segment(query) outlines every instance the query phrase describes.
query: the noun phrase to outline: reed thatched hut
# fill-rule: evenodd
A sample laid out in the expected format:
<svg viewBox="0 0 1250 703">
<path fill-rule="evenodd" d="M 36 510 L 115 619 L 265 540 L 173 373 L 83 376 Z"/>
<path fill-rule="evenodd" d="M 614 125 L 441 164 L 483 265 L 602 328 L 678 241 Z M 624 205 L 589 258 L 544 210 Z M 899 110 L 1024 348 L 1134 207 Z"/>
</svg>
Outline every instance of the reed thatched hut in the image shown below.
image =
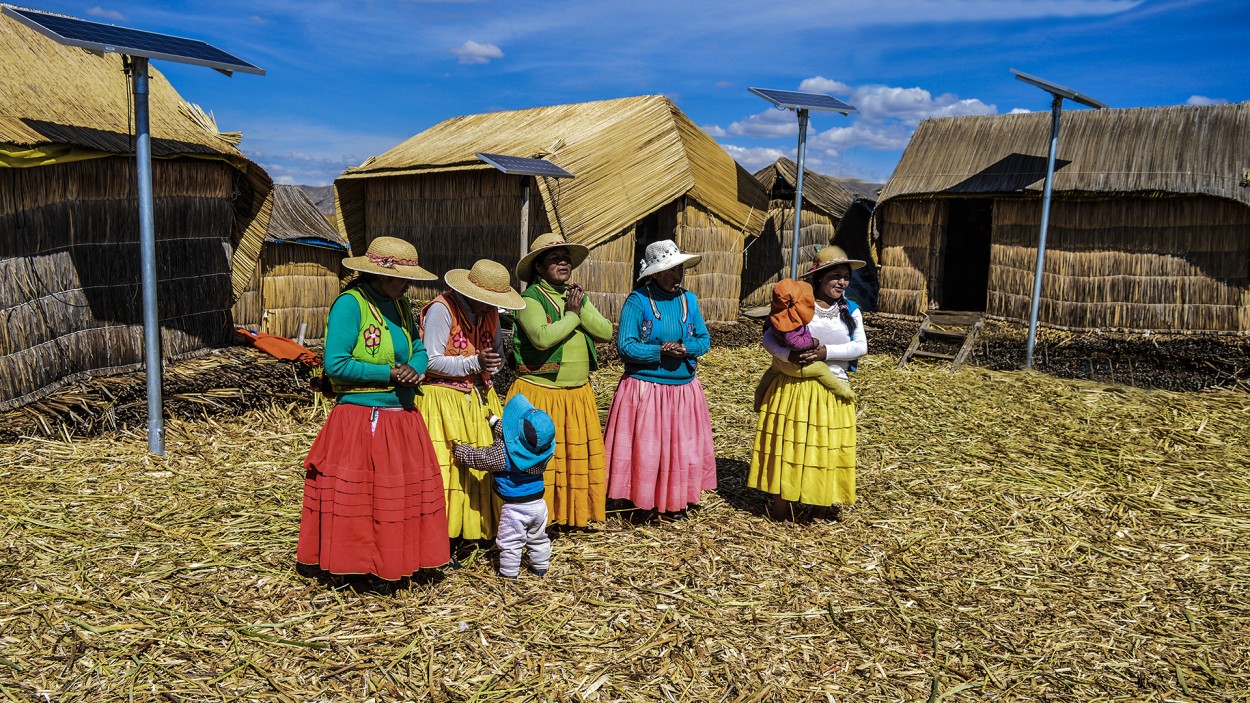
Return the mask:
<svg viewBox="0 0 1250 703">
<path fill-rule="evenodd" d="M 293 338 L 299 336 L 301 324 L 305 325 L 304 339 L 314 340 L 323 338 L 328 311 L 340 291 L 341 262 L 348 249 L 347 240 L 331 225 L 300 186 L 274 185 L 271 213 L 265 230 L 264 243 L 245 292 L 238 297 L 233 309 L 234 323 L 264 333 Z"/>
<path fill-rule="evenodd" d="M 869 239 L 869 222 L 875 199 L 868 194 L 854 192 L 835 178 L 804 169 L 803 205 L 800 221 L 800 265 L 809 260 L 819 247 L 834 244 L 842 247 L 851 257 L 867 261 L 868 265 L 856 271 L 858 284 L 851 298 L 870 311 L 876 295 L 876 267 Z M 797 164 L 790 159 L 783 157 L 754 174 L 769 194 L 768 216 L 760 236 L 747 244 L 745 255 L 742 289 L 742 305 L 747 308 L 768 305 L 773 284 L 790 275 L 794 222 L 795 191 L 797 187 Z"/>
<path fill-rule="evenodd" d="M 1250 164 L 1250 103 L 1063 112 L 1038 321 L 1055 328 L 1243 334 L 1250 332 L 1250 189 L 1240 180 Z M 984 311 L 991 317 L 1018 321 L 1029 320 L 1051 120 L 1049 112 L 929 119 L 920 124 L 883 192 L 874 219 L 881 266 L 880 311 L 915 316 L 931 308 Z"/>
<path fill-rule="evenodd" d="M 590 258 L 575 275 L 604 314 L 614 320 L 633 283 L 644 246 L 658 239 L 673 238 L 683 250 L 703 254 L 703 262 L 687 276 L 686 285 L 699 296 L 703 312 L 708 321 L 733 321 L 738 315 L 744 238 L 756 235 L 763 226 L 768 201 L 761 185 L 664 96 L 646 96 L 467 116 L 446 120 L 342 175 L 336 182 L 336 210 L 354 252 L 361 252 L 374 237 L 388 234 L 415 243 L 425 267 L 438 273 L 470 266 L 475 259 L 491 258 L 511 267 L 521 255 L 522 176 L 504 175 L 476 159 L 475 151 L 545 158 L 576 175 L 571 180 L 530 179 L 532 191 L 527 242 L 549 230 L 591 247 Z M 414 287 L 415 296 L 427 299 L 438 291 L 436 286 Z"/>
<path fill-rule="evenodd" d="M 15 407 L 45 395 L 68 380 L 86 374 L 107 374 L 140 368 L 143 355 L 135 164 L 129 105 L 129 85 L 120 55 L 99 56 L 58 44 L 4 16 L 0 18 L 0 176 L 0 312 L 5 320 L 0 345 L 0 410 Z M 230 310 L 236 286 L 246 285 L 246 275 L 233 276 L 232 250 L 258 250 L 262 234 L 253 227 L 272 185 L 266 173 L 235 149 L 236 135 L 220 135 L 206 114 L 185 103 L 159 72 L 153 70 L 150 85 L 154 204 L 162 348 L 166 359 L 186 356 L 229 340 Z"/>
</svg>

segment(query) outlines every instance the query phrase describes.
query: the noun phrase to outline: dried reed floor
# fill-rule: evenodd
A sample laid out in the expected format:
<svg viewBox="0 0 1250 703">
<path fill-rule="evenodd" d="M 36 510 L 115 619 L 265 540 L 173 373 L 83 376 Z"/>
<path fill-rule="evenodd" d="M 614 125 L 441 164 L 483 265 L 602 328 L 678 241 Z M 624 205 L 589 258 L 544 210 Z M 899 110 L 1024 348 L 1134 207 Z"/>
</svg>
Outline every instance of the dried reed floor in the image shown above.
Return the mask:
<svg viewBox="0 0 1250 703">
<path fill-rule="evenodd" d="M 1233 393 L 1174 394 L 972 369 L 956 374 L 921 365 L 897 372 L 890 357 L 868 357 L 853 382 L 860 395 L 860 502 L 838 522 L 774 523 L 760 515 L 762 496 L 742 487 L 754 428 L 747 404 L 765 357 L 757 348 L 711 352 L 700 369 L 714 409 L 722 487 L 685 521 L 632 524 L 617 512 L 600 529 L 559 535 L 549 578 L 505 582 L 490 575 L 486 554 L 471 556 L 463 568 L 386 589 L 343 587 L 299 575 L 293 567 L 303 456 L 319 425 L 311 406 L 256 411 L 242 418 L 172 423 L 167 460 L 148 459 L 141 435 L 75 441 L 30 440 L 0 447 L 0 699 L 12 701 L 329 701 L 474 700 L 691 701 L 994 700 L 1242 700 L 1250 695 L 1250 395 Z M 603 369 L 596 380 L 606 405 L 618 368 Z"/>
</svg>

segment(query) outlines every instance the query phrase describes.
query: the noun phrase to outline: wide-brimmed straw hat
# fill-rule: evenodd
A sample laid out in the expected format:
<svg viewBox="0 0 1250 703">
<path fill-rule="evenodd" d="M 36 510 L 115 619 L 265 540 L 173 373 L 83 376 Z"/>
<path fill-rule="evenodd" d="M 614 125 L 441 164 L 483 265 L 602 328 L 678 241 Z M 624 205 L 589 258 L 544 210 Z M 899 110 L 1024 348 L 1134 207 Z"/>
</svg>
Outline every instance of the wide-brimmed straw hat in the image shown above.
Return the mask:
<svg viewBox="0 0 1250 703">
<path fill-rule="evenodd" d="M 418 254 L 414 245 L 404 240 L 392 237 L 382 236 L 376 238 L 370 243 L 364 256 L 346 258 L 342 262 L 344 267 L 360 272 L 413 280 L 437 280 L 438 276 L 418 265 Z"/>
<path fill-rule="evenodd" d="M 590 250 L 586 246 L 566 241 L 562 235 L 551 233 L 543 233 L 530 246 L 530 251 L 520 259 L 515 268 L 516 277 L 523 283 L 529 280 L 533 274 L 533 264 L 545 251 L 557 247 L 565 247 L 569 252 L 572 269 L 578 267 L 588 256 Z"/>
<path fill-rule="evenodd" d="M 673 240 L 659 240 L 648 245 L 645 251 L 644 258 L 640 261 L 641 269 L 638 279 L 640 281 L 653 274 L 681 265 L 685 268 L 690 268 L 698 264 L 701 259 L 700 255 L 682 253 Z"/>
<path fill-rule="evenodd" d="M 848 264 L 852 270 L 864 267 L 866 262 L 862 260 L 850 259 L 845 251 L 840 246 L 828 246 L 818 250 L 807 270 L 801 273 L 800 278 L 809 279 L 815 275 L 833 266 L 841 264 Z"/>
<path fill-rule="evenodd" d="M 500 308 L 516 310 L 525 308 L 524 298 L 510 286 L 510 274 L 505 266 L 492 260 L 482 259 L 474 263 L 471 269 L 454 269 L 447 272 L 444 277 L 447 285 L 457 292 L 466 297 Z"/>
</svg>

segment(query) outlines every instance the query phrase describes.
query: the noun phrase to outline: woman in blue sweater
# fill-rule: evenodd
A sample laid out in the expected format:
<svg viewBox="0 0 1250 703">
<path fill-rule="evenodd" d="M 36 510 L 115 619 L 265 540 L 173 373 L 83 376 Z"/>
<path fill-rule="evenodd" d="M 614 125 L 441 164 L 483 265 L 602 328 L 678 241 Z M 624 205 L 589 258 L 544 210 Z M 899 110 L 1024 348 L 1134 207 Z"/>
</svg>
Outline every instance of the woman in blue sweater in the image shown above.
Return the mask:
<svg viewBox="0 0 1250 703">
<path fill-rule="evenodd" d="M 618 350 L 625 363 L 625 372 L 613 398 L 604 435 L 608 478 L 608 497 L 630 500 L 637 508 L 677 514 L 700 500 L 702 490 L 716 489 L 716 471 L 711 424 L 705 393 L 696 375 L 697 359 L 710 349 L 709 335 L 695 296 L 681 287 L 685 269 L 697 265 L 701 256 L 682 253 L 670 239 L 648 245 L 636 289 L 627 298 L 621 314 L 618 335 Z"/>
</svg>

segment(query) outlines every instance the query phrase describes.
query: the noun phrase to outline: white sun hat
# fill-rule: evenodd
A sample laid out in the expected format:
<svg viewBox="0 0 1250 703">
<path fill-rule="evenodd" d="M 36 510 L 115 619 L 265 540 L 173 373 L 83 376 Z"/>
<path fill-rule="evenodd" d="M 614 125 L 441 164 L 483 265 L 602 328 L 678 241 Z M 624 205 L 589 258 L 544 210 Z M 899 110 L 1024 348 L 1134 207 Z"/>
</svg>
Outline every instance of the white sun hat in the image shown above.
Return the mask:
<svg viewBox="0 0 1250 703">
<path fill-rule="evenodd" d="M 641 269 L 638 279 L 640 281 L 656 273 L 681 265 L 685 268 L 695 267 L 702 260 L 700 255 L 682 253 L 673 240 L 660 240 L 647 245 L 644 258 L 640 261 Z"/>
</svg>

